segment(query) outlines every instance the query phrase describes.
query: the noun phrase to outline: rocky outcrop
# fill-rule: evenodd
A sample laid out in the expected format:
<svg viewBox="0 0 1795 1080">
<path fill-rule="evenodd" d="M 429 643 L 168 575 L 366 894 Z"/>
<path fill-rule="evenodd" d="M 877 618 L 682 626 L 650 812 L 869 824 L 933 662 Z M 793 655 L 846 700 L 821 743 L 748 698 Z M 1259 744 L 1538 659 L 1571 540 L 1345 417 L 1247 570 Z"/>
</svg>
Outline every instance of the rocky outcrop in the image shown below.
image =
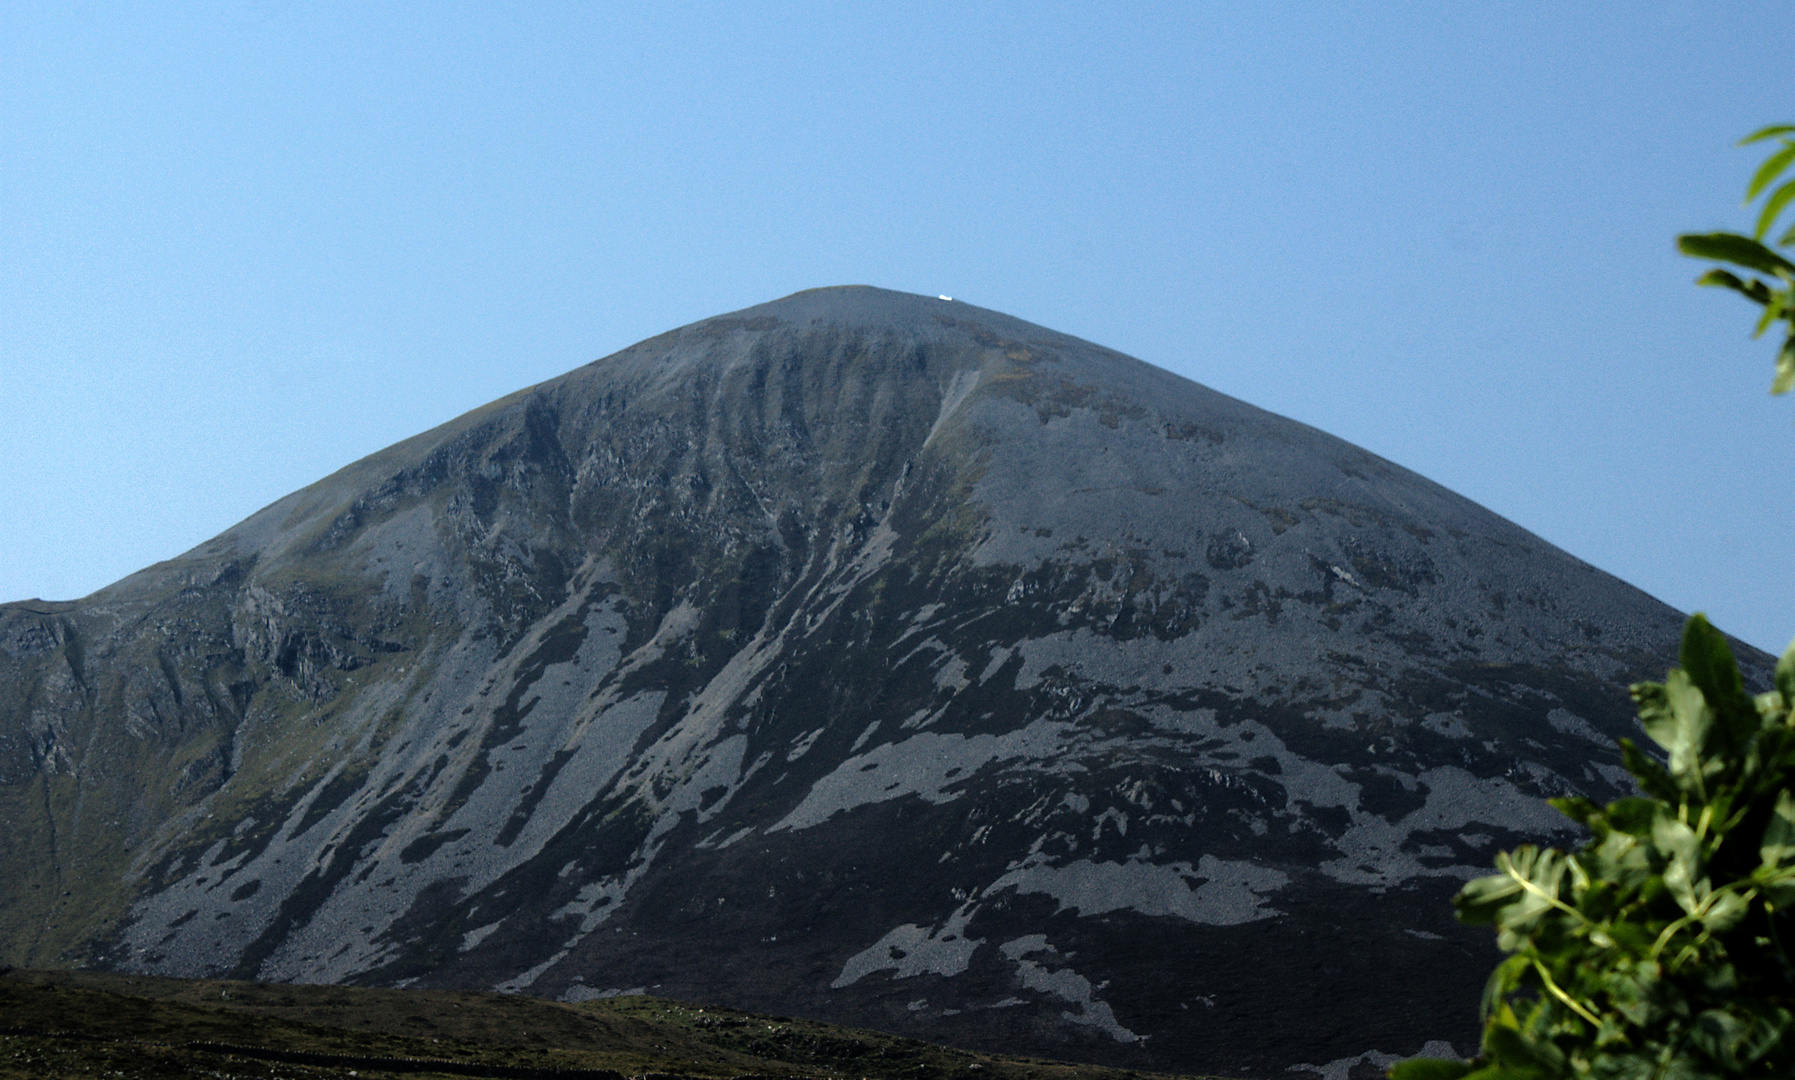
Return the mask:
<svg viewBox="0 0 1795 1080">
<path fill-rule="evenodd" d="M 633 989 L 842 1021 L 962 1043 L 1163 1069 L 1257 1074 L 1418 1052 L 1429 1040 L 1470 1040 L 1491 946 L 1452 922 L 1446 898 L 1507 844 L 1573 839 L 1543 796 L 1625 790 L 1612 742 L 1633 730 L 1623 686 L 1671 664 L 1680 615 L 1439 486 L 1352 446 L 1094 345 L 965 304 L 860 288 L 813 291 L 674 331 L 468 414 L 300 490 L 201 547 L 73 604 L 0 607 L 0 846 L 13 875 L 0 884 L 0 959 L 178 974 L 506 989 L 575 1000 Z"/>
</svg>

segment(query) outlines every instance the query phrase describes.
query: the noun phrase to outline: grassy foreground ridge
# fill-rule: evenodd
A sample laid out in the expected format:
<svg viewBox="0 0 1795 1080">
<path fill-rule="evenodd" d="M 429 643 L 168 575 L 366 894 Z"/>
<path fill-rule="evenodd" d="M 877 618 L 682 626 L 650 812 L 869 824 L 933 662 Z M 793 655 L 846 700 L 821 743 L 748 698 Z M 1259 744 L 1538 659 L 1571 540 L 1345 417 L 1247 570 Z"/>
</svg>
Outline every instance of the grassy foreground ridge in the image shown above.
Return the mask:
<svg viewBox="0 0 1795 1080">
<path fill-rule="evenodd" d="M 964 1051 L 869 1031 L 639 996 L 626 996 L 573 1004 L 491 993 L 266 984 L 61 971 L 15 970 L 0 974 L 0 1080 L 31 1077 L 250 1077 L 261 1078 L 515 1076 L 622 1078 L 847 1078 L 873 1080 L 1136 1080 L 1146 1073 Z"/>
</svg>

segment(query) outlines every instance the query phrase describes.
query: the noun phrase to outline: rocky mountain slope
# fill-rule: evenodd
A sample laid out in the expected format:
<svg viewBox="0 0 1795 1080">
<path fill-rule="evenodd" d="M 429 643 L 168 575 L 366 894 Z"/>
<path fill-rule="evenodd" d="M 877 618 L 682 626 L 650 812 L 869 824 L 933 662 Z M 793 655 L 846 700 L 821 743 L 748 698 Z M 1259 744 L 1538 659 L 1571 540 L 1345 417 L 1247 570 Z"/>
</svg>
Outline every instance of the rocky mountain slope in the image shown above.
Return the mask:
<svg viewBox="0 0 1795 1080">
<path fill-rule="evenodd" d="M 514 990 L 572 1001 L 632 990 L 870 1026 L 962 1044 L 1147 1068 L 1261 1075 L 1418 1052 L 1429 1039 L 1469 1041 L 1492 946 L 1452 922 L 1446 899 L 1506 844 L 1572 838 L 1541 797 L 1571 791 L 1611 799 L 1623 789 L 1611 741 L 1634 730 L 1623 685 L 1671 664 L 1680 615 L 1459 496 L 1351 445 L 1092 344 L 965 304 L 864 288 L 820 289 L 676 330 L 504 399 L 343 469 L 199 547 L 77 602 L 0 606 L 0 960 L 177 975 Z"/>
</svg>

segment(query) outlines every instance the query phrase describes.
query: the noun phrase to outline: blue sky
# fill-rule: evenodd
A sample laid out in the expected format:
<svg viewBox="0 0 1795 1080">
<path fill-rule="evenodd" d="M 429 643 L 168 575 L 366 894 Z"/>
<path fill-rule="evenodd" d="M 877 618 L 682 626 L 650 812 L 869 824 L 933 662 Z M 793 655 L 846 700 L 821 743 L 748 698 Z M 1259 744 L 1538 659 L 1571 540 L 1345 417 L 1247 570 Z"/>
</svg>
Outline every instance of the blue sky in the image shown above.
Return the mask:
<svg viewBox="0 0 1795 1080">
<path fill-rule="evenodd" d="M 1732 141 L 1795 110 L 1773 87 L 1786 82 L 1792 33 L 1786 3 L 1408 4 L 1184 3 L 286 4 L 4 5 L 0 17 L 0 598 L 72 598 L 183 550 L 343 464 L 499 396 L 685 322 L 820 285 L 858 283 L 957 297 L 1091 339 L 1351 440 L 1471 497 L 1584 559 L 1774 652 L 1795 632 L 1786 560 L 1795 531 L 1795 400 L 1767 397 L 1773 345 L 1748 339 L 1752 310 L 1739 298 L 1689 285 L 1702 267 L 1673 253 L 1675 233 L 1748 226 L 1740 196 L 1760 153 Z"/>
</svg>

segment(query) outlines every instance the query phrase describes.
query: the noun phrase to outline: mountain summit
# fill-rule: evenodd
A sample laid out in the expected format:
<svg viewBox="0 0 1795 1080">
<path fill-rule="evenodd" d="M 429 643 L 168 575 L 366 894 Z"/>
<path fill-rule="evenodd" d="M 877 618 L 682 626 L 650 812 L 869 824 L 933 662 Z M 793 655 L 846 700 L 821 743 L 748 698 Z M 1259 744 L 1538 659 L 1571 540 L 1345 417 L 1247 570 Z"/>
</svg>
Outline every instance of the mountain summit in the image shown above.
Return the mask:
<svg viewBox="0 0 1795 1080">
<path fill-rule="evenodd" d="M 1092 344 L 959 302 L 856 287 L 815 290 L 675 330 L 481 408 L 297 491 L 202 546 L 76 602 L 0 605 L 0 960 L 170 974 L 512 990 L 571 1000 L 635 990 L 870 1026 L 970 1045 L 1161 1069 L 1262 1074 L 1419 1052 L 1427 1039 L 1475 1040 L 1477 992 L 1495 955 L 1485 933 L 1456 926 L 1446 899 L 1507 844 L 1574 839 L 1542 797 L 1576 791 L 1603 800 L 1627 789 L 1612 741 L 1634 730 L 1624 684 L 1672 664 L 1680 614 L 1440 486 L 1342 441 Z"/>
</svg>

